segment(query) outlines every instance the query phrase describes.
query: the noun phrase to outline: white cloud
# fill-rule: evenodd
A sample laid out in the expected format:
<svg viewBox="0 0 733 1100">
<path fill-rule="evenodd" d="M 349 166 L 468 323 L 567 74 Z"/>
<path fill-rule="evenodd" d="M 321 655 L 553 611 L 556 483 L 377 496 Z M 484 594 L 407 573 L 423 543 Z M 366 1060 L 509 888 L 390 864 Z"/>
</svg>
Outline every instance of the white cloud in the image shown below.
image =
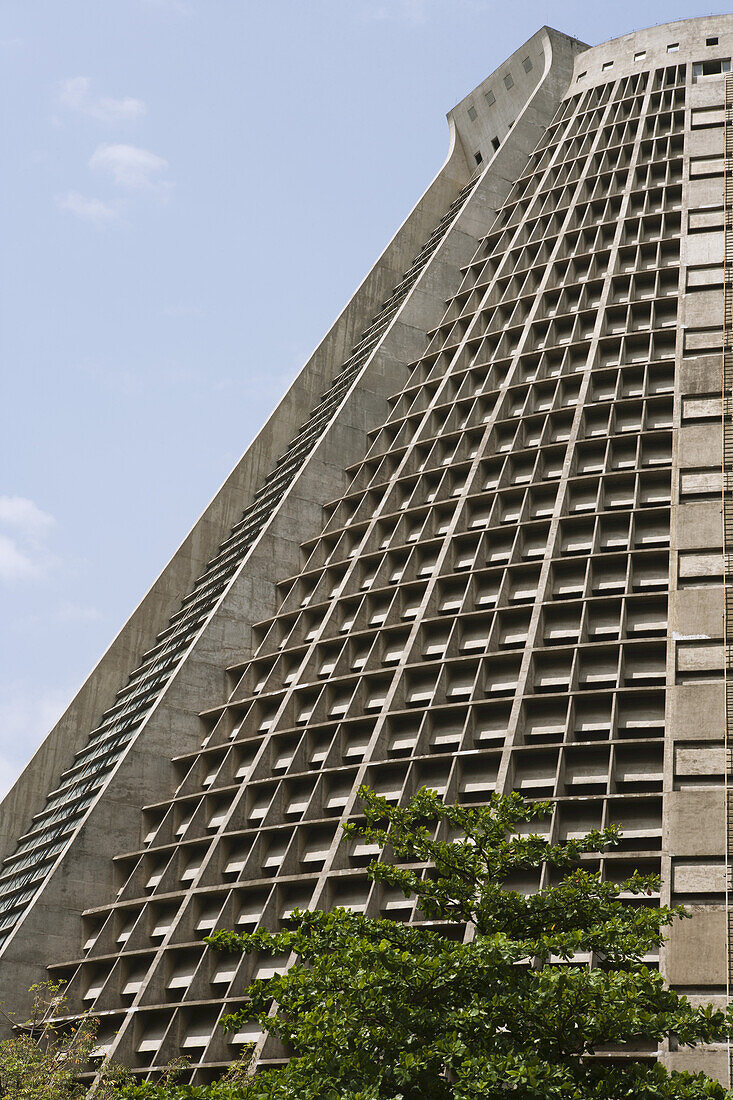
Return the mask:
<svg viewBox="0 0 733 1100">
<path fill-rule="evenodd" d="M 101 620 L 102 616 L 99 610 L 93 606 L 87 605 L 77 604 L 70 601 L 63 601 L 56 610 L 55 616 L 59 621 L 66 622 L 96 622 Z"/>
<path fill-rule="evenodd" d="M 20 548 L 16 541 L 7 535 L 0 534 L 0 580 L 10 582 L 21 580 L 35 579 L 39 574 L 39 570 L 29 554 Z"/>
<path fill-rule="evenodd" d="M 93 197 L 87 197 L 75 191 L 69 191 L 65 195 L 57 196 L 55 202 L 58 209 L 70 213 L 83 220 L 88 221 L 98 226 L 104 225 L 116 219 L 120 212 L 118 204 L 109 203 Z"/>
<path fill-rule="evenodd" d="M 150 373 L 138 371 L 124 366 L 110 367 L 103 363 L 92 361 L 87 361 L 79 364 L 79 370 L 87 377 L 103 389 L 126 398 L 136 398 L 143 394 L 150 386 L 152 379 Z"/>
<path fill-rule="evenodd" d="M 424 24 L 440 9 L 449 6 L 451 10 L 459 8 L 478 13 L 490 10 L 486 0 L 385 0 L 367 0 L 361 9 L 362 16 L 370 20 L 402 22 L 414 25 Z"/>
<path fill-rule="evenodd" d="M 16 496 L 0 496 L 0 524 L 8 525 L 25 532 L 34 533 L 48 530 L 55 522 L 52 516 L 38 508 L 34 502 L 27 498 Z"/>
<path fill-rule="evenodd" d="M 64 687 L 38 691 L 38 684 L 24 686 L 16 685 L 0 685 L 0 798 L 4 796 L 13 784 L 35 749 L 50 731 L 63 713 L 72 696 L 72 692 Z"/>
<path fill-rule="evenodd" d="M 168 167 L 168 162 L 163 158 L 151 152 L 129 144 L 120 144 L 102 143 L 95 151 L 89 161 L 89 167 L 107 175 L 119 186 L 134 190 L 166 190 L 170 185 L 159 178 Z"/>
<path fill-rule="evenodd" d="M 45 540 L 54 523 L 53 517 L 39 509 L 32 500 L 18 496 L 0 496 L 0 526 L 7 529 L 0 532 L 0 581 L 12 582 L 37 579 L 46 573 L 53 560 L 45 545 Z"/>
<path fill-rule="evenodd" d="M 59 101 L 66 108 L 77 111 L 104 123 L 115 123 L 134 120 L 146 113 L 145 103 L 139 99 L 131 97 L 114 98 L 110 97 L 96 97 L 91 94 L 91 79 L 81 76 L 63 81 L 59 88 Z"/>
<path fill-rule="evenodd" d="M 143 5 L 151 8 L 155 8 L 181 15 L 189 15 L 193 10 L 193 5 L 187 0 L 142 0 Z"/>
<path fill-rule="evenodd" d="M 405 21 L 412 24 L 421 24 L 425 22 L 431 6 L 431 0 L 389 0 L 388 3 L 367 4 L 365 11 L 366 17 L 373 20 L 386 21 Z"/>
<path fill-rule="evenodd" d="M 59 99 L 63 105 L 72 109 L 81 109 L 88 99 L 91 82 L 89 78 L 85 77 L 77 77 L 62 81 L 59 87 Z"/>
<path fill-rule="evenodd" d="M 163 313 L 167 316 L 176 318 L 191 317 L 203 317 L 203 309 L 195 305 L 178 304 L 164 307 Z"/>
</svg>

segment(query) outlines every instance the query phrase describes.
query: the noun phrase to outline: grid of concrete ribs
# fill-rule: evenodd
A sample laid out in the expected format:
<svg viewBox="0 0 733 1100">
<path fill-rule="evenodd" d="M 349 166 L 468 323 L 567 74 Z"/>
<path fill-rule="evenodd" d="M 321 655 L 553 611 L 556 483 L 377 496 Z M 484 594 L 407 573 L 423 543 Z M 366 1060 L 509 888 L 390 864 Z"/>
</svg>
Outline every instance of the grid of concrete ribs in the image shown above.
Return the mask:
<svg viewBox="0 0 733 1100">
<path fill-rule="evenodd" d="M 363 783 L 402 803 L 424 784 L 467 806 L 512 789 L 555 802 L 547 833 L 560 841 L 617 822 L 626 832 L 621 846 L 587 863 L 612 880 L 637 870 L 663 874 L 663 900 L 693 900 L 700 906 L 695 934 L 724 953 L 723 821 L 721 641 L 710 625 L 721 597 L 720 488 L 720 357 L 721 327 L 704 312 L 722 295 L 722 260 L 713 237 L 722 234 L 723 77 L 731 62 L 715 53 L 714 18 L 645 32 L 577 54 L 545 124 L 491 211 L 491 153 L 442 226 L 444 236 L 460 208 L 483 225 L 438 326 L 424 334 L 422 350 L 348 474 L 347 489 L 328 505 L 319 532 L 302 544 L 302 567 L 279 582 L 277 611 L 256 627 L 254 652 L 231 668 L 229 698 L 199 715 L 202 743 L 171 762 L 169 789 L 143 811 L 140 845 L 115 855 L 118 891 L 83 915 L 80 950 L 57 959 L 51 973 L 68 979 L 72 1013 L 91 1008 L 102 1018 L 98 1048 L 146 1076 L 182 1053 L 192 1058 L 191 1080 L 206 1083 L 254 1040 L 262 1064 L 276 1064 L 286 1052 L 254 1023 L 226 1036 L 217 1025 L 221 1015 L 243 1005 L 247 983 L 286 964 L 287 959 L 217 957 L 200 940 L 213 928 L 283 928 L 294 908 L 340 906 L 415 923 L 424 919 L 411 900 L 368 882 L 369 846 L 342 842 L 340 824 L 359 815 L 357 788 Z M 694 959 L 681 939 L 661 960 L 672 982 L 707 1000 L 724 995 L 725 968 Z M 691 841 L 690 817 L 721 815 L 713 841 Z M 511 884 L 523 892 L 543 886 L 544 872 Z M 482 85 L 484 116 L 497 95 Z"/>
<path fill-rule="evenodd" d="M 453 202 L 422 249 L 346 360 L 329 388 L 265 480 L 253 500 L 183 602 L 117 696 L 61 778 L 11 856 L 5 859 L 0 870 L 0 945 L 4 942 L 42 885 L 57 856 L 70 844 L 79 823 L 179 666 L 198 631 L 214 609 L 263 526 L 288 489 L 295 473 L 348 391 L 376 341 L 380 338 L 471 191 L 470 182 Z"/>
</svg>

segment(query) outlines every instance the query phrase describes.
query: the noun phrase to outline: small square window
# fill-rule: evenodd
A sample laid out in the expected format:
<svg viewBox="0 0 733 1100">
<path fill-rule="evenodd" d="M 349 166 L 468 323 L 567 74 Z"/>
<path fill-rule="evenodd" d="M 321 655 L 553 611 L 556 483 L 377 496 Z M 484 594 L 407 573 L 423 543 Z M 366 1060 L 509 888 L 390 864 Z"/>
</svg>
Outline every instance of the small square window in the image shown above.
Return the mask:
<svg viewBox="0 0 733 1100">
<path fill-rule="evenodd" d="M 578 75 L 577 80 L 578 81 L 579 81 L 585 78 L 587 74 L 587 71 L 583 71 Z"/>
<path fill-rule="evenodd" d="M 474 106 L 470 106 L 467 111 L 468 117 L 472 122 L 476 120 L 477 116 L 476 110 Z"/>
<path fill-rule="evenodd" d="M 674 42 L 676 43 L 671 43 L 667 45 L 667 52 L 670 53 L 674 52 L 678 52 L 679 48 L 679 42 Z"/>
<path fill-rule="evenodd" d="M 491 139 L 491 144 L 494 151 L 496 151 L 499 149 L 500 143 L 498 136 L 496 136 Z"/>
<path fill-rule="evenodd" d="M 529 56 L 524 59 L 522 63 L 525 73 L 529 73 L 533 68 L 533 64 L 531 59 Z"/>
<path fill-rule="evenodd" d="M 512 76 L 508 72 L 504 78 L 504 84 L 507 90 L 509 90 L 514 87 L 514 82 Z"/>
<path fill-rule="evenodd" d="M 713 38 L 705 38 L 705 46 L 718 46 L 718 37 L 717 35 Z"/>
<path fill-rule="evenodd" d="M 482 155 L 480 151 L 477 151 L 474 155 L 474 157 L 476 165 L 480 165 L 482 163 L 483 159 Z"/>
<path fill-rule="evenodd" d="M 490 90 L 485 93 L 485 99 L 488 106 L 492 106 L 496 101 L 495 94 Z"/>
<path fill-rule="evenodd" d="M 607 61 L 603 63 L 602 67 L 602 71 L 607 71 L 613 67 L 614 62 L 611 60 L 612 61 Z"/>
<path fill-rule="evenodd" d="M 634 53 L 634 61 L 638 61 L 642 60 L 646 58 L 646 50 L 642 50 Z"/>
</svg>

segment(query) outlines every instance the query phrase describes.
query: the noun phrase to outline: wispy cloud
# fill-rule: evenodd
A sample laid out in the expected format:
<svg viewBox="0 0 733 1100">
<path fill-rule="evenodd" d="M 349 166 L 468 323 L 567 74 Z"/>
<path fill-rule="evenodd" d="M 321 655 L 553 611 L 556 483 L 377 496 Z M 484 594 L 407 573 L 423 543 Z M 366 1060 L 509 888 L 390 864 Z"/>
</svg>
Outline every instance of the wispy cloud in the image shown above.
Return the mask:
<svg viewBox="0 0 733 1100">
<path fill-rule="evenodd" d="M 90 77 L 79 76 L 65 80 L 60 84 L 58 95 L 59 101 L 65 108 L 85 115 L 107 124 L 133 121 L 146 113 L 146 106 L 142 100 L 128 96 L 120 98 L 106 97 L 97 97 L 92 94 Z"/>
<path fill-rule="evenodd" d="M 20 548 L 16 541 L 7 535 L 0 533 L 0 581 L 11 582 L 35 579 L 39 574 L 38 567 L 29 554 Z"/>
<path fill-rule="evenodd" d="M 174 305 L 169 305 L 164 307 L 163 312 L 166 316 L 177 318 L 193 317 L 198 318 L 204 315 L 203 309 L 200 306 L 181 303 Z"/>
<path fill-rule="evenodd" d="M 90 379 L 103 390 L 125 398 L 137 398 L 145 392 L 153 382 L 149 374 L 130 368 L 122 366 L 109 367 L 105 364 L 92 361 L 80 363 L 79 369 L 83 375 Z"/>
<path fill-rule="evenodd" d="M 0 798 L 8 791 L 37 746 L 50 731 L 64 711 L 71 697 L 71 690 L 64 688 L 38 689 L 38 685 L 14 685 L 0 685 Z"/>
<path fill-rule="evenodd" d="M 441 8 L 461 8 L 471 11 L 488 11 L 487 0 L 364 0 L 360 9 L 362 16 L 370 20 L 399 22 L 414 25 L 420 25 L 428 22 L 432 15 Z"/>
<path fill-rule="evenodd" d="M 170 12 L 181 15 L 189 15 L 193 10 L 193 4 L 187 0 L 141 0 L 144 7 L 152 8 Z"/>
<path fill-rule="evenodd" d="M 54 524 L 53 517 L 39 509 L 32 500 L 18 496 L 0 496 L 0 580 L 9 583 L 37 579 L 45 575 L 53 560 L 45 543 L 48 534 Z"/>
<path fill-rule="evenodd" d="M 63 195 L 56 196 L 55 201 L 57 208 L 65 212 L 73 214 L 78 218 L 98 226 L 107 224 L 117 219 L 120 213 L 120 206 L 116 203 L 105 202 L 97 198 L 85 196 L 75 191 L 70 191 Z"/>
<path fill-rule="evenodd" d="M 0 523 L 11 526 L 22 531 L 35 534 L 46 531 L 55 524 L 53 517 L 40 509 L 30 499 L 17 496 L 0 496 Z"/>
<path fill-rule="evenodd" d="M 430 0 L 387 0 L 387 2 L 366 3 L 363 12 L 367 19 L 382 21 L 404 21 L 414 24 L 421 24 L 425 22 L 432 5 Z"/>
<path fill-rule="evenodd" d="M 102 615 L 98 608 L 90 605 L 78 604 L 71 601 L 64 601 L 60 603 L 55 612 L 55 617 L 62 622 L 96 622 L 102 620 Z"/>
<path fill-rule="evenodd" d="M 89 167 L 106 175 L 117 185 L 130 190 L 155 190 L 162 193 L 171 185 L 160 177 L 168 169 L 168 162 L 163 158 L 147 150 L 128 144 L 103 143 L 99 145 L 89 160 Z"/>
<path fill-rule="evenodd" d="M 222 391 L 236 386 L 238 382 L 234 377 L 220 376 L 215 380 L 209 371 L 197 369 L 187 364 L 174 361 L 166 363 L 157 363 L 154 369 L 116 366 L 110 367 L 96 360 L 78 363 L 77 368 L 84 377 L 89 379 L 97 386 L 122 398 L 137 400 L 154 392 L 168 393 L 184 386 L 188 392 L 206 394 L 213 390 Z"/>
</svg>

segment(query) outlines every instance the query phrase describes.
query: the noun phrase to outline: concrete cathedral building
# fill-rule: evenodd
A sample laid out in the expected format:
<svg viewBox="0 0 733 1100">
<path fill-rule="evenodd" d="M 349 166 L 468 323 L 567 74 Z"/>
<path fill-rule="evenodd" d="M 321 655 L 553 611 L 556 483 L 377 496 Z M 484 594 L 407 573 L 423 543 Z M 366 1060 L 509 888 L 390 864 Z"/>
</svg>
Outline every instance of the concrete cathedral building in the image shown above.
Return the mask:
<svg viewBox="0 0 733 1100">
<path fill-rule="evenodd" d="M 179 1054 L 190 1056 L 194 1082 L 207 1082 L 254 1040 L 265 1064 L 283 1057 L 280 1047 L 254 1025 L 225 1037 L 216 1021 L 240 1004 L 249 980 L 279 963 L 268 959 L 224 960 L 200 942 L 214 928 L 280 928 L 295 907 L 347 905 L 372 915 L 419 921 L 410 901 L 367 881 L 368 849 L 340 842 L 340 824 L 359 812 L 355 791 L 361 782 L 398 801 L 425 784 L 464 804 L 481 804 L 496 790 L 555 800 L 551 836 L 560 840 L 618 822 L 626 839 L 598 862 L 609 880 L 640 871 L 662 873 L 662 901 L 688 904 L 694 917 L 675 926 L 658 962 L 668 982 L 697 1001 L 725 1002 L 730 978 L 727 866 L 733 823 L 727 803 L 726 727 L 733 714 L 733 654 L 725 631 L 733 546 L 733 184 L 733 15 L 656 26 L 592 47 L 543 27 L 449 113 L 449 157 L 258 435 L 7 795 L 0 813 L 0 1000 L 21 1011 L 28 986 L 48 975 L 68 980 L 71 1009 L 100 1015 L 100 1049 L 145 1075 Z M 667 1065 L 728 1077 L 728 1051 L 662 1049 Z M 543 882 L 530 876 L 515 887 L 532 892 Z"/>
</svg>

